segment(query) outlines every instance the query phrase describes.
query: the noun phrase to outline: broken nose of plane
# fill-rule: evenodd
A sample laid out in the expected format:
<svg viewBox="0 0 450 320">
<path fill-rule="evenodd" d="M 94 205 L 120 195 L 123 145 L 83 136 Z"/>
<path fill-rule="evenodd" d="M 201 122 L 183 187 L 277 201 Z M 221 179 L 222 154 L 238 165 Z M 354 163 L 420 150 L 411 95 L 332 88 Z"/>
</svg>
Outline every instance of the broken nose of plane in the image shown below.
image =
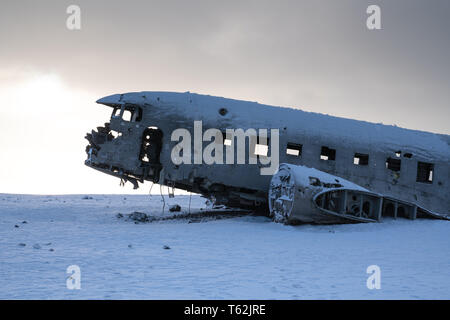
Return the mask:
<svg viewBox="0 0 450 320">
<path fill-rule="evenodd" d="M 96 102 L 96 103 L 103 104 L 109 106 L 114 106 L 120 104 L 121 104 L 121 95 L 119 94 L 116 94 L 108 96 L 98 99 Z"/>
</svg>

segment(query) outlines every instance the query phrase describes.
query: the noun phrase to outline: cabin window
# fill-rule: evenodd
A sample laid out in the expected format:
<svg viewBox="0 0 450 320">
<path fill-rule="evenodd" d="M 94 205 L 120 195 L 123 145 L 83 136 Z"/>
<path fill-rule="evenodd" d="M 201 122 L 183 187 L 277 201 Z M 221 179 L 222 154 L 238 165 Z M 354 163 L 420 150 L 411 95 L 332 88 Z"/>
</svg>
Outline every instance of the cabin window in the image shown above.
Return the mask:
<svg viewBox="0 0 450 320">
<path fill-rule="evenodd" d="M 302 153 L 302 145 L 300 144 L 292 143 L 288 143 L 287 145 L 286 154 L 289 155 L 296 156 L 300 157 Z"/>
<path fill-rule="evenodd" d="M 129 110 L 124 110 L 123 114 L 122 115 L 122 120 L 127 121 L 131 121 L 133 113 Z"/>
<path fill-rule="evenodd" d="M 227 135 L 226 131 L 222 131 L 223 144 L 226 146 L 231 146 L 232 144 L 232 137 Z"/>
<path fill-rule="evenodd" d="M 397 172 L 401 170 L 401 160 L 399 159 L 389 157 L 386 161 L 386 168 L 390 170 L 395 171 Z"/>
<path fill-rule="evenodd" d="M 254 154 L 257 155 L 263 156 L 267 156 L 268 152 L 268 146 L 266 145 L 260 144 L 256 144 L 255 146 L 255 150 Z"/>
<path fill-rule="evenodd" d="M 232 140 L 227 138 L 226 137 L 223 141 L 223 144 L 227 146 L 231 146 L 232 142 Z"/>
<path fill-rule="evenodd" d="M 417 182 L 427 183 L 431 183 L 433 182 L 433 178 L 434 164 L 430 163 L 420 162 L 418 162 L 417 177 Z"/>
<path fill-rule="evenodd" d="M 257 142 L 255 146 L 255 151 L 254 153 L 255 155 L 266 156 L 268 155 L 268 151 L 269 139 L 270 138 L 266 137 L 264 139 L 260 136 L 257 137 Z"/>
<path fill-rule="evenodd" d="M 122 120 L 130 122 L 138 122 L 142 120 L 142 110 L 140 107 L 132 106 L 125 106 L 122 115 Z"/>
<path fill-rule="evenodd" d="M 369 155 L 367 154 L 355 153 L 354 158 L 353 164 L 358 165 L 364 166 L 368 165 L 369 159 Z"/>
<path fill-rule="evenodd" d="M 323 160 L 330 160 L 334 161 L 336 156 L 336 151 L 335 149 L 331 149 L 325 146 L 322 146 L 321 151 L 320 159 Z"/>
</svg>

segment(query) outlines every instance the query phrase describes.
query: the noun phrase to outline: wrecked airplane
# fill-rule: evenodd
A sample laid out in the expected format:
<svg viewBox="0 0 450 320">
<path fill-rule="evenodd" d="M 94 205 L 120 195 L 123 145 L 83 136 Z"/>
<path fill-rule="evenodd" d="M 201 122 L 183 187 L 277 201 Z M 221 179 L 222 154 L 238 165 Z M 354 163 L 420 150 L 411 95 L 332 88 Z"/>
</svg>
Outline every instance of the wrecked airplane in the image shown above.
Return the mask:
<svg viewBox="0 0 450 320">
<path fill-rule="evenodd" d="M 138 92 L 107 96 L 96 102 L 112 108 L 111 120 L 87 135 L 88 144 L 86 166 L 120 178 L 122 183 L 129 181 L 137 188 L 139 184 L 147 181 L 200 194 L 220 204 L 230 207 L 266 212 L 276 221 L 287 223 L 342 223 L 382 221 L 383 217 L 426 218 L 450 219 L 450 136 L 336 117 L 289 108 L 269 106 L 256 103 L 190 93 L 152 92 Z"/>
</svg>

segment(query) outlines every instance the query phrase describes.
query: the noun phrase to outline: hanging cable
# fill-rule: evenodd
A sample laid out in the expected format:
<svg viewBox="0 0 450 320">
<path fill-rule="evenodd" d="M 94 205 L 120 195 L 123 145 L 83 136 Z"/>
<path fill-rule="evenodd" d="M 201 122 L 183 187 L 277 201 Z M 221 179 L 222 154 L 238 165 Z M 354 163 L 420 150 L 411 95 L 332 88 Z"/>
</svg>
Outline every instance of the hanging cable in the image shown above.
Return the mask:
<svg viewBox="0 0 450 320">
<path fill-rule="evenodd" d="M 162 192 L 162 186 L 160 183 L 160 193 L 162 198 L 163 204 L 162 214 L 164 214 L 165 204 L 165 199 Z"/>
<path fill-rule="evenodd" d="M 191 200 L 192 192 L 190 192 L 189 201 L 189 207 L 188 212 L 190 215 L 191 211 L 190 213 L 191 204 Z"/>
<path fill-rule="evenodd" d="M 151 185 L 149 191 L 149 195 L 151 198 L 151 191 L 153 187 L 154 183 L 152 180 Z"/>
</svg>

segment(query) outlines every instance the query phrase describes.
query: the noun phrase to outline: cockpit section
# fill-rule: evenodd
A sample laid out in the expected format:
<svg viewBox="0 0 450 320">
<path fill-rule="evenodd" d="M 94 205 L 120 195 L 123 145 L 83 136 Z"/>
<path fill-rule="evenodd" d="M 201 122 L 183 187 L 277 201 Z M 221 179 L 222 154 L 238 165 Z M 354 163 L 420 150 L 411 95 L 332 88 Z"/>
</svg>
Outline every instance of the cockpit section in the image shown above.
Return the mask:
<svg viewBox="0 0 450 320">
<path fill-rule="evenodd" d="M 141 106 L 130 104 L 109 104 L 113 109 L 111 115 L 110 121 L 86 134 L 86 138 L 89 143 L 86 149 L 87 156 L 86 165 L 103 172 L 118 177 L 124 182 L 129 181 L 137 188 L 139 182 L 143 183 L 146 179 L 154 182 L 159 182 L 159 174 L 162 168 L 160 161 L 160 155 L 162 147 L 162 131 L 156 127 L 148 127 L 141 124 L 143 117 L 143 110 Z"/>
</svg>

